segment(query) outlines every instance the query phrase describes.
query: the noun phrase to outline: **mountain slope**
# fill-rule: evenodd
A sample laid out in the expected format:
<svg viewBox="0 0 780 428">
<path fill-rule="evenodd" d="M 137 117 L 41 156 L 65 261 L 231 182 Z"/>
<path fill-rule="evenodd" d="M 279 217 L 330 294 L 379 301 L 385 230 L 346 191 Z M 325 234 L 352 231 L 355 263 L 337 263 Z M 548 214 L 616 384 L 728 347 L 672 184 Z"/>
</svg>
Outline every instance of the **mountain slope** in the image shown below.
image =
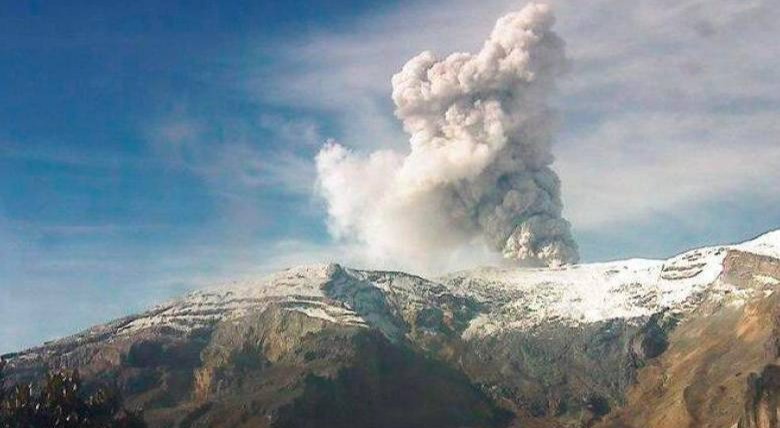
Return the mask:
<svg viewBox="0 0 780 428">
<path fill-rule="evenodd" d="M 193 293 L 162 306 L 11 356 L 12 374 L 19 379 L 36 379 L 47 366 L 78 368 L 87 380 L 116 382 L 132 404 L 143 405 L 154 426 L 444 426 L 621 426 L 625 427 L 712 426 L 770 427 L 777 410 L 777 363 L 780 334 L 775 291 L 780 283 L 780 230 L 743 244 L 693 250 L 667 260 L 631 260 L 548 269 L 477 269 L 430 280 L 402 273 L 355 270 L 336 265 L 299 266 L 261 279 L 227 284 Z"/>
</svg>

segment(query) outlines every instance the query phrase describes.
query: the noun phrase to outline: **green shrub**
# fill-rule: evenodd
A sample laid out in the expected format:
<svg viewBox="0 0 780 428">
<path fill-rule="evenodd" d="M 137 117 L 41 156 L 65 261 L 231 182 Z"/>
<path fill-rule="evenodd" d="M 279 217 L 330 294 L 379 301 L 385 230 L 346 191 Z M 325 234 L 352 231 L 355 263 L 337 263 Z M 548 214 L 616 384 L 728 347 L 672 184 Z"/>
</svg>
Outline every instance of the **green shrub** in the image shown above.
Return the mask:
<svg viewBox="0 0 780 428">
<path fill-rule="evenodd" d="M 140 412 L 135 412 L 125 409 L 117 389 L 101 388 L 92 394 L 86 394 L 83 390 L 78 371 L 60 371 L 48 373 L 42 385 L 38 387 L 32 384 L 6 385 L 4 374 L 6 362 L 0 360 L 0 428 L 108 428 L 142 428 L 146 427 Z"/>
</svg>

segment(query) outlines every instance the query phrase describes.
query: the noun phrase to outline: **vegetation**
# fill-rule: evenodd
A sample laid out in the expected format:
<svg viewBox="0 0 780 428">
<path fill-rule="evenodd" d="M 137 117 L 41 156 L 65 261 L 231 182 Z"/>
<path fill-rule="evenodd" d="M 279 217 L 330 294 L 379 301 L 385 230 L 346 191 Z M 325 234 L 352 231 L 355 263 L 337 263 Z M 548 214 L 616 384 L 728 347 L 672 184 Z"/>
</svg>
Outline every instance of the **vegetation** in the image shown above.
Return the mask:
<svg viewBox="0 0 780 428">
<path fill-rule="evenodd" d="M 36 428 L 40 427 L 53 428 L 142 428 L 146 427 L 140 412 L 129 411 L 123 407 L 120 396 L 115 389 L 102 388 L 91 394 L 85 393 L 77 371 L 61 371 L 48 373 L 41 387 L 31 384 L 20 384 L 8 386 L 4 375 L 5 361 L 0 360 L 0 428 Z"/>
</svg>

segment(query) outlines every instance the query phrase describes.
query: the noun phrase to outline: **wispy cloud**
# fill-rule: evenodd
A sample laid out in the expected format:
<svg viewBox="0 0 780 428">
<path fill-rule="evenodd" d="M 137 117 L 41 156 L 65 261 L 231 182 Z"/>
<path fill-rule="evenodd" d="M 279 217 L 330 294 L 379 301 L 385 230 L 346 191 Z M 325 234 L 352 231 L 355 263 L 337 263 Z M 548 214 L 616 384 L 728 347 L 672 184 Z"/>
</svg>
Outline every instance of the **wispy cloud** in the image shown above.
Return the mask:
<svg viewBox="0 0 780 428">
<path fill-rule="evenodd" d="M 126 167 L 141 168 L 159 167 L 161 165 L 153 160 L 144 159 L 137 156 L 125 155 L 120 156 L 115 153 L 111 153 L 107 151 L 88 151 L 61 144 L 52 143 L 47 141 L 35 143 L 21 143 L 16 141 L 0 138 L 0 160 L 29 161 L 66 166 L 80 168 L 87 168 L 107 170 Z"/>
<path fill-rule="evenodd" d="M 715 202 L 735 204 L 755 196 L 771 200 L 778 199 L 774 183 L 780 182 L 780 145 L 776 137 L 780 134 L 780 125 L 773 114 L 732 115 L 728 114 L 694 115 L 643 113 L 624 114 L 600 124 L 596 129 L 582 133 L 576 140 L 577 147 L 559 153 L 557 167 L 561 172 L 567 198 L 567 210 L 573 222 L 583 231 L 647 221 L 649 217 L 659 215 L 681 217 L 698 205 Z"/>
<path fill-rule="evenodd" d="M 152 128 L 149 133 L 153 151 L 164 160 L 204 178 L 216 193 L 229 194 L 244 190 L 271 189 L 294 194 L 310 194 L 314 179 L 312 150 L 325 141 L 317 124 L 303 119 L 295 120 L 273 115 L 262 115 L 255 119 L 243 119 L 246 131 L 226 133 L 222 131 L 223 124 L 194 119 L 184 116 L 179 116 L 164 120 Z"/>
</svg>

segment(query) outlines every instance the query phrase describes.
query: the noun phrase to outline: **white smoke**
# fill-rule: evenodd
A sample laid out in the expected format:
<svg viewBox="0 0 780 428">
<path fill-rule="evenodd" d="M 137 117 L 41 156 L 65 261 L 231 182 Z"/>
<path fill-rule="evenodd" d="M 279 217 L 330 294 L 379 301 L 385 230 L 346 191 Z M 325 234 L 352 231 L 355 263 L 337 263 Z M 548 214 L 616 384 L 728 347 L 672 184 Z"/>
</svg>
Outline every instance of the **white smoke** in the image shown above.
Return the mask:
<svg viewBox="0 0 780 428">
<path fill-rule="evenodd" d="M 554 19 L 549 7 L 541 4 L 530 4 L 520 11 L 500 18 L 487 41 L 477 54 L 455 53 L 441 60 L 426 51 L 409 60 L 392 79 L 392 94 L 397 116 L 410 136 L 411 151 L 405 155 L 390 150 L 374 152 L 367 157 L 356 155 L 337 143 L 329 142 L 316 157 L 320 191 L 327 202 L 331 232 L 338 238 L 359 244 L 364 256 L 375 260 L 394 261 L 397 265 L 421 264 L 444 260 L 459 249 L 481 241 L 510 259 L 555 265 L 575 262 L 578 257 L 576 245 L 570 234 L 570 224 L 561 217 L 562 207 L 559 178 L 548 166 L 554 161 L 549 149 L 556 118 L 548 107 L 547 100 L 556 79 L 565 69 L 564 43 L 551 29 Z"/>
</svg>

